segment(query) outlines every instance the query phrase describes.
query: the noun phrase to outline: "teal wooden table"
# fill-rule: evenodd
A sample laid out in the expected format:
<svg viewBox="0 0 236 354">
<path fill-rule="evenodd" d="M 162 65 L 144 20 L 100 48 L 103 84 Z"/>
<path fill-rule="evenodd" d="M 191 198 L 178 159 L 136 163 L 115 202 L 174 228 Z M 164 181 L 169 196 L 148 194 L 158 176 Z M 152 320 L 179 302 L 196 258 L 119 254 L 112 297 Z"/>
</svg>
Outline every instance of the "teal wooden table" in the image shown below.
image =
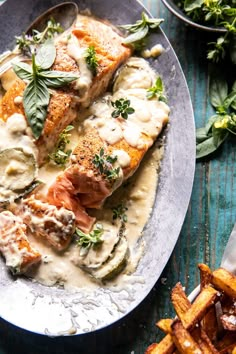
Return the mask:
<svg viewBox="0 0 236 354">
<path fill-rule="evenodd" d="M 213 158 L 197 162 L 192 196 L 184 224 L 174 251 L 160 279 L 151 292 L 138 308 L 126 317 L 113 325 L 98 332 L 77 337 L 55 338 L 49 338 L 30 333 L 14 327 L 0 319 L 0 354 L 60 354 L 64 353 L 89 354 L 142 354 L 149 344 L 160 339 L 163 335 L 155 328 L 155 322 L 161 318 L 173 315 L 173 310 L 169 302 L 170 289 L 180 280 L 189 293 L 198 284 L 199 280 L 197 266 L 198 262 L 204 262 L 215 268 L 219 266 L 225 245 L 232 228 L 236 220 L 236 139 L 229 139 Z M 144 5 L 148 8 L 155 17 L 163 17 L 165 21 L 162 27 L 175 50 L 187 79 L 194 109 L 196 126 L 201 127 L 212 113 L 207 95 L 208 77 L 208 64 L 206 58 L 206 43 L 212 39 L 212 35 L 196 31 L 186 26 L 167 11 L 159 0 L 143 0 Z"/>
</svg>

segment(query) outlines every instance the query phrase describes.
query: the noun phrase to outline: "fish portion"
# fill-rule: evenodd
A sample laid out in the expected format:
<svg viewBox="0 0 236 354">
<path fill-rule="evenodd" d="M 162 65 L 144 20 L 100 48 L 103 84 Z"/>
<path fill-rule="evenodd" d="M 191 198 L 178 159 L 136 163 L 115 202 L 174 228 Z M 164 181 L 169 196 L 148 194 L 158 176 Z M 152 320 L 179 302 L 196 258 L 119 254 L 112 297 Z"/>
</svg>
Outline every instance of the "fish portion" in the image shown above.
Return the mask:
<svg viewBox="0 0 236 354">
<path fill-rule="evenodd" d="M 34 264 L 39 263 L 41 259 L 40 253 L 31 246 L 26 235 L 26 226 L 23 222 L 21 218 L 16 216 L 9 211 L 4 211 L 0 213 L 0 250 L 4 257 L 5 258 L 7 267 L 9 267 L 14 274 L 18 274 L 26 272 L 27 269 Z"/>
<path fill-rule="evenodd" d="M 41 137 L 35 142 L 39 151 L 39 164 L 42 164 L 49 153 L 55 145 L 60 133 L 75 119 L 81 106 L 87 106 L 96 98 L 105 92 L 112 77 L 117 69 L 131 54 L 131 50 L 122 44 L 122 37 L 117 34 L 110 25 L 102 22 L 91 17 L 80 15 L 75 26 L 63 34 L 55 41 L 56 51 L 56 58 L 51 70 L 55 70 L 69 72 L 78 79 L 69 85 L 62 89 L 52 90 L 48 112 Z M 22 103 L 23 95 L 26 85 L 24 81 L 17 78 L 3 97 L 0 110 L 2 115 L 2 118 L 5 122 L 12 114 L 17 113 L 24 114 L 23 101 Z M 85 60 L 86 52 L 91 45 L 95 50 L 98 62 L 97 73 L 93 75 Z M 104 37 L 100 37 L 102 33 Z"/>
<path fill-rule="evenodd" d="M 75 217 L 72 211 L 62 208 L 58 209 L 54 206 L 40 200 L 35 199 L 32 195 L 30 198 L 24 199 L 20 207 L 20 214 L 24 222 L 28 227 L 33 234 L 37 237 L 41 237 L 45 239 L 56 249 L 60 251 L 65 249 L 70 243 L 75 230 Z"/>
<path fill-rule="evenodd" d="M 100 209 L 107 197 L 111 195 L 124 181 L 134 174 L 146 152 L 151 147 L 155 140 L 169 120 L 169 108 L 166 104 L 155 99 L 151 100 L 147 100 L 147 88 L 151 87 L 156 78 L 152 70 L 150 77 L 150 67 L 143 59 L 131 58 L 123 69 L 125 72 L 125 79 L 117 81 L 114 86 L 115 90 L 113 95 L 106 95 L 92 105 L 87 112 L 88 116 L 82 125 L 81 134 L 77 146 L 72 152 L 71 163 L 69 167 L 56 179 L 49 189 L 48 195 L 48 199 L 50 203 L 58 205 L 64 205 L 64 199 L 59 196 L 70 189 L 68 196 L 71 199 L 76 198 L 80 206 L 87 208 L 91 208 Z M 121 99 L 128 99 L 134 111 L 126 120 L 121 116 L 115 118 L 111 117 L 114 110 L 112 102 Z M 152 81 L 148 83 L 140 81 L 140 74 L 142 78 L 142 71 Z M 129 86 L 124 89 L 123 83 L 129 83 Z M 99 159 L 100 167 L 95 162 L 96 158 Z M 106 162 L 114 158 L 114 164 Z M 109 178 L 114 172 L 116 172 L 114 178 Z M 108 169 L 109 174 L 106 173 L 105 169 Z"/>
</svg>

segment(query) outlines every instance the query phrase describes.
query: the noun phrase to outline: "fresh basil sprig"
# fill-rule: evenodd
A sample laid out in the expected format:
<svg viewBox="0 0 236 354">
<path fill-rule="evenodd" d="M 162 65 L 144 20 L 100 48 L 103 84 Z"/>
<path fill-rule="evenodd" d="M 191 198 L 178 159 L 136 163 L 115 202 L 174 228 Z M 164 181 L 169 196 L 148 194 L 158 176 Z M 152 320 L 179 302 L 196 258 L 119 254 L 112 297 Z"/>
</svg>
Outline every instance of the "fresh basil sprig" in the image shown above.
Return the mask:
<svg viewBox="0 0 236 354">
<path fill-rule="evenodd" d="M 68 84 L 78 78 L 70 74 L 70 73 L 58 71 L 49 71 L 55 60 L 56 54 L 56 49 L 52 41 L 53 40 L 47 40 L 39 49 L 36 55 L 32 53 L 32 64 L 31 66 L 25 63 L 21 63 L 13 64 L 13 68 L 18 77 L 19 77 L 23 80 L 29 81 L 23 95 L 23 105 L 26 117 L 31 128 L 34 136 L 37 140 L 39 138 L 43 130 L 50 98 L 48 87 L 57 88 Z"/>
<path fill-rule="evenodd" d="M 215 78 L 211 80 L 210 85 L 209 91 L 211 104 L 216 110 L 216 114 L 211 117 L 208 121 L 205 127 L 197 129 L 196 136 L 196 157 L 201 158 L 207 156 L 218 149 L 220 145 L 224 142 L 229 135 L 231 133 L 236 135 L 236 80 L 233 85 L 230 94 L 228 91 L 228 86 L 227 82 L 223 79 L 219 77 L 215 77 Z"/>
<path fill-rule="evenodd" d="M 164 20 L 165 19 L 150 18 L 147 14 L 143 12 L 141 16 L 141 20 L 137 20 L 135 24 L 130 24 L 118 26 L 120 27 L 127 30 L 130 34 L 123 41 L 124 44 L 132 44 L 135 48 L 136 49 L 141 49 L 143 46 L 141 42 L 145 39 L 150 32 L 156 30 Z"/>
</svg>

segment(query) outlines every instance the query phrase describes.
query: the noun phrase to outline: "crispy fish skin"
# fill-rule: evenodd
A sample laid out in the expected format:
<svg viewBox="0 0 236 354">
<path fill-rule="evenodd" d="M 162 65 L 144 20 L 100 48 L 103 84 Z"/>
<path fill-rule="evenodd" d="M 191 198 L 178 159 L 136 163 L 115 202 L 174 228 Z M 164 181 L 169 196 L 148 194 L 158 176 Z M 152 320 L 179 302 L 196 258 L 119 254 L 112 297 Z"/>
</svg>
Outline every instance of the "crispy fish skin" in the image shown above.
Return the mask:
<svg viewBox="0 0 236 354">
<path fill-rule="evenodd" d="M 8 211 L 4 211 L 0 213 L 0 250 L 6 260 L 6 265 L 16 274 L 25 273 L 28 268 L 32 265 L 40 262 L 41 258 L 41 254 L 31 246 L 26 235 L 26 226 L 20 217 L 15 216 L 12 212 Z"/>
</svg>

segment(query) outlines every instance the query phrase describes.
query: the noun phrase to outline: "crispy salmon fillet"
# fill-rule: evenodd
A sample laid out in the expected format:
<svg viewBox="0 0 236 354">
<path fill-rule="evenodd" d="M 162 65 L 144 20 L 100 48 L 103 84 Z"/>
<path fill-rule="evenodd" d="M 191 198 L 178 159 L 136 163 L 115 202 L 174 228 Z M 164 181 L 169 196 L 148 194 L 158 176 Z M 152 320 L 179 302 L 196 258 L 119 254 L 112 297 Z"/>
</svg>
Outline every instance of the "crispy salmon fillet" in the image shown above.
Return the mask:
<svg viewBox="0 0 236 354">
<path fill-rule="evenodd" d="M 131 54 L 131 50 L 122 44 L 122 37 L 117 34 L 109 24 L 105 24 L 91 17 L 80 15 L 75 28 L 74 27 L 56 40 L 56 58 L 52 69 L 62 71 L 70 72 L 75 76 L 79 76 L 77 80 L 66 87 L 62 89 L 52 91 L 48 112 L 44 128 L 41 136 L 36 142 L 39 152 L 39 163 L 42 164 L 45 158 L 55 145 L 59 135 L 76 117 L 81 105 L 88 105 L 97 97 L 105 92 L 112 77 L 116 70 Z M 3 120 L 7 120 L 12 114 L 17 113 L 24 114 L 22 99 L 23 94 L 26 84 L 18 78 L 4 96 L 1 103 L 1 112 Z M 98 66 L 97 75 L 93 76 L 88 68 L 84 58 L 85 52 L 89 46 L 94 46 L 98 60 Z M 78 58 L 78 51 L 82 57 Z M 87 80 L 89 74 L 91 80 Z M 74 44 L 69 43 L 72 39 Z M 86 85 L 83 84 L 86 80 Z"/>
<path fill-rule="evenodd" d="M 23 273 L 32 265 L 41 261 L 41 257 L 40 253 L 33 248 L 30 244 L 26 235 L 26 226 L 23 222 L 21 218 L 16 216 L 9 211 L 4 211 L 0 213 L 0 250 L 6 260 L 6 264 L 11 270 L 15 274 Z"/>
<path fill-rule="evenodd" d="M 55 205 L 50 205 L 47 203 L 40 200 L 35 199 L 33 195 L 30 198 L 24 199 L 21 206 L 20 213 L 24 223 L 28 226 L 32 233 L 39 237 L 43 237 L 55 248 L 60 251 L 65 249 L 70 243 L 75 230 L 75 218 L 74 213 L 64 208 L 57 209 Z"/>
</svg>

